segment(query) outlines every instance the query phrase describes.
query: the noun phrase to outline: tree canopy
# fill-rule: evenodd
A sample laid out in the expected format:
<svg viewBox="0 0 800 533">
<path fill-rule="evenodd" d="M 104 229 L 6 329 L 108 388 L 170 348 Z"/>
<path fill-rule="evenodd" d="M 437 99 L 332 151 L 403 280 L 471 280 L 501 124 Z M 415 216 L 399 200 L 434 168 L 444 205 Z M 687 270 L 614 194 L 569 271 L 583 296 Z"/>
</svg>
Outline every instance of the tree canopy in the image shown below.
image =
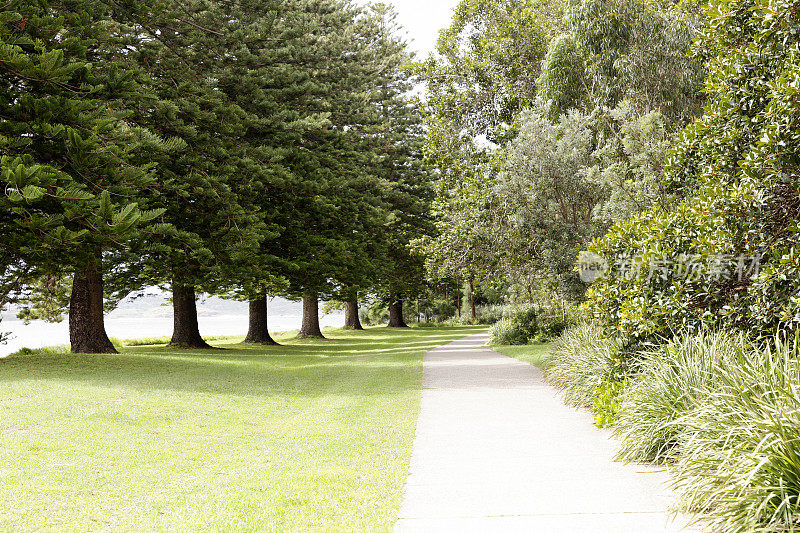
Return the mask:
<svg viewBox="0 0 800 533">
<path fill-rule="evenodd" d="M 796 210 L 797 9 L 792 2 L 712 1 L 704 13 L 692 2 L 581 0 L 564 5 L 543 0 L 462 0 L 430 56 L 416 60 L 407 48 L 390 6 L 337 0 L 237 1 L 11 0 L 0 9 L 0 176 L 5 190 L 0 199 L 0 303 L 23 303 L 22 317 L 58 320 L 67 308 L 75 351 L 113 351 L 101 315 L 127 294 L 153 284 L 172 292 L 175 345 L 206 347 L 197 324 L 196 296 L 200 293 L 222 294 L 251 302 L 249 342 L 271 342 L 266 323 L 268 294 L 304 300 L 303 335 L 319 336 L 318 299 L 340 301 L 355 328 L 359 298 L 387 306 L 390 325 L 405 326 L 404 304 L 461 311 L 463 296 L 491 294 L 494 302 L 531 303 L 546 293 L 564 304 L 585 302 L 587 285 L 575 269 L 576 258 L 586 249 L 614 264 L 608 275 L 592 284 L 585 307 L 609 328 L 637 341 L 681 327 L 723 324 L 764 332 L 797 320 Z M 652 264 L 690 259 L 714 269 L 713 279 L 654 275 Z M 743 274 L 742 261 L 756 261 L 759 271 Z"/>
<path fill-rule="evenodd" d="M 426 173 L 420 161 L 421 122 L 409 93 L 412 85 L 403 67 L 410 59 L 386 5 L 361 7 L 341 0 L 293 0 L 286 2 L 211 2 L 188 0 L 150 0 L 143 2 L 88 0 L 67 3 L 57 0 L 32 3 L 13 0 L 0 8 L 0 107 L 0 176 L 5 188 L 0 213 L 2 232 L 3 300 L 17 299 L 28 304 L 27 317 L 59 318 L 63 306 L 68 305 L 73 350 L 107 352 L 114 350 L 103 329 L 103 311 L 126 294 L 152 284 L 172 289 L 175 320 L 173 344 L 206 347 L 198 331 L 195 301 L 198 292 L 232 294 L 260 302 L 268 292 L 297 296 L 335 295 L 343 287 L 390 291 L 384 283 L 410 241 L 427 223 Z"/>
</svg>

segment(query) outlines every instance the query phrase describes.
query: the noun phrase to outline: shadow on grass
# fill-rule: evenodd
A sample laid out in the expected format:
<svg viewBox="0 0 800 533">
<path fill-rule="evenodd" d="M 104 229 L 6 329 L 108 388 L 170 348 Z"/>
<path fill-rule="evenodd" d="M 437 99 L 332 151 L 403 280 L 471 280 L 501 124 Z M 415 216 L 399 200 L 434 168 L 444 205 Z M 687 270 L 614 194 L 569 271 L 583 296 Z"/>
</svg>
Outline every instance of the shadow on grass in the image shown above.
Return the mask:
<svg viewBox="0 0 800 533">
<path fill-rule="evenodd" d="M 0 384 L 27 381 L 54 383 L 68 387 L 104 387 L 131 390 L 157 390 L 245 396 L 296 396 L 311 397 L 328 395 L 365 396 L 400 392 L 419 387 L 422 355 L 428 350 L 484 329 L 480 327 L 451 327 L 434 329 L 393 330 L 384 328 L 371 328 L 364 331 L 327 331 L 328 340 L 292 340 L 280 338 L 281 346 L 218 344 L 223 350 L 197 350 L 147 346 L 126 348 L 121 354 L 107 355 L 51 354 L 12 357 L 0 360 Z"/>
</svg>

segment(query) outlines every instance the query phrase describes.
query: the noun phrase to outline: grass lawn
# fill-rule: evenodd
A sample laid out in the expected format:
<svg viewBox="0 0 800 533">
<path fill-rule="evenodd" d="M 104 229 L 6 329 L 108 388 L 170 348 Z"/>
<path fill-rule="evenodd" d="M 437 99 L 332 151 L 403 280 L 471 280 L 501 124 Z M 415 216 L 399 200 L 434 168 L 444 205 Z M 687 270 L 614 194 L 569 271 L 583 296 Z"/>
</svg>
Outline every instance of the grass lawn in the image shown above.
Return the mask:
<svg viewBox="0 0 800 533">
<path fill-rule="evenodd" d="M 511 346 L 492 346 L 494 350 L 505 355 L 524 361 L 541 368 L 545 363 L 549 356 L 549 344 L 527 344 L 529 345 Z"/>
<path fill-rule="evenodd" d="M 328 341 L 291 341 L 285 336 L 277 338 L 285 347 L 247 347 L 224 340 L 214 343 L 227 349 L 216 351 L 173 350 L 162 347 L 128 347 L 119 355 L 36 354 L 0 360 L 0 530 L 28 531 L 147 530 L 221 530 L 254 531 L 385 530 L 391 528 L 401 501 L 419 405 L 423 354 L 434 347 L 486 328 L 451 328 L 396 330 L 376 328 L 361 332 L 327 330 Z"/>
</svg>

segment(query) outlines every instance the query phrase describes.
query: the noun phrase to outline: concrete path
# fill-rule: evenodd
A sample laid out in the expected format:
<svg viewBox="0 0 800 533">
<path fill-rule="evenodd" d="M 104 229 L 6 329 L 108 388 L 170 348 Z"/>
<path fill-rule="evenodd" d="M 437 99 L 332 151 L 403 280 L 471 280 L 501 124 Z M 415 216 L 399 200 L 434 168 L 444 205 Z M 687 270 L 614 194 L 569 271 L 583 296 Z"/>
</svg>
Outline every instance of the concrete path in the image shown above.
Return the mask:
<svg viewBox="0 0 800 533">
<path fill-rule="evenodd" d="M 396 531 L 492 531 L 630 533 L 697 531 L 683 528 L 687 519 L 670 520 L 667 510 L 673 498 L 665 484 L 667 473 L 656 468 L 639 465 L 625 465 L 612 460 L 616 446 L 607 433 L 594 427 L 590 413 L 565 407 L 554 389 L 544 383 L 539 369 L 486 348 L 486 333 L 467 337 L 427 352 L 424 362 L 424 390 L 405 495 L 396 526 Z"/>
</svg>

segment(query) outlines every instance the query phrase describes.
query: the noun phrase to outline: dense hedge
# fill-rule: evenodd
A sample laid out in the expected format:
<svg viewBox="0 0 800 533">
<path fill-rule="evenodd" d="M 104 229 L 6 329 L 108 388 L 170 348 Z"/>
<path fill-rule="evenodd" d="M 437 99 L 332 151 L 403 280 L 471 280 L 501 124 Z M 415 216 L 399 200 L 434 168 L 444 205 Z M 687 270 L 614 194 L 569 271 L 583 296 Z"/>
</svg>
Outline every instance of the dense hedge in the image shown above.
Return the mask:
<svg viewBox="0 0 800 533">
<path fill-rule="evenodd" d="M 555 306 L 551 304 L 540 305 L 526 304 L 527 305 L 510 306 L 505 309 L 501 318 L 495 322 L 490 331 L 490 345 L 524 345 L 532 341 L 545 342 L 557 337 L 575 322 L 576 311 L 574 307 L 566 304 Z"/>
<path fill-rule="evenodd" d="M 711 58 L 706 88 L 710 99 L 703 116 L 684 131 L 669 164 L 665 183 L 672 196 L 671 208 L 657 207 L 617 226 L 590 247 L 611 264 L 609 272 L 589 289 L 587 308 L 606 328 L 634 341 L 700 330 L 703 326 L 716 325 L 738 328 L 758 336 L 771 336 L 777 328 L 796 328 L 800 320 L 800 94 L 800 3 L 787 0 L 716 0 L 709 5 L 710 24 L 698 47 Z"/>
</svg>

